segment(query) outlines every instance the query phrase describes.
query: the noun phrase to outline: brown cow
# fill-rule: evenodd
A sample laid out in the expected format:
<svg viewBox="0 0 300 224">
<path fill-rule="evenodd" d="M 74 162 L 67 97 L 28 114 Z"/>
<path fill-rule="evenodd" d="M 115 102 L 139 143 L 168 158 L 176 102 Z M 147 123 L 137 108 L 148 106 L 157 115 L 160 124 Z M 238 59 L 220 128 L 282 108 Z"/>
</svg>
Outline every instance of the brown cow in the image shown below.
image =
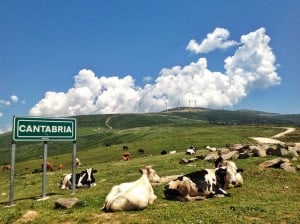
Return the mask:
<svg viewBox="0 0 300 224">
<path fill-rule="evenodd" d="M 2 168 L 3 171 L 10 170 L 11 170 L 11 169 L 10 165 L 6 164 L 7 165 L 3 165 Z"/>
<path fill-rule="evenodd" d="M 123 160 L 126 161 L 130 159 L 131 155 L 130 153 L 124 153 L 122 157 Z"/>
<path fill-rule="evenodd" d="M 46 162 L 46 165 L 47 171 L 53 171 L 53 166 L 50 162 Z M 42 168 L 43 170 L 43 164 L 41 164 Z"/>
<path fill-rule="evenodd" d="M 64 168 L 64 164 L 60 164 L 58 167 L 58 170 L 63 170 Z"/>
</svg>

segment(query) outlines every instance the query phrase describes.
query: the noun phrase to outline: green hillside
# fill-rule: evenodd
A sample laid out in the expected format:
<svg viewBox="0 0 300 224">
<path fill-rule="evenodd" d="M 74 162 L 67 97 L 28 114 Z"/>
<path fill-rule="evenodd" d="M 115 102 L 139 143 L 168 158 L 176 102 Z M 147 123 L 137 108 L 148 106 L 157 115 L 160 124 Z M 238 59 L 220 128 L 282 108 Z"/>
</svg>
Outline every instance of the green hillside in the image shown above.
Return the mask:
<svg viewBox="0 0 300 224">
<path fill-rule="evenodd" d="M 223 125 L 243 125 L 240 129 L 252 130 L 243 126 L 251 125 L 268 125 L 285 126 L 290 125 L 295 126 L 299 125 L 299 119 L 300 115 L 278 115 L 249 111 L 203 110 L 184 110 L 180 111 L 173 109 L 172 111 L 157 113 L 113 114 L 87 115 L 77 116 L 77 145 L 78 151 L 83 151 L 104 146 L 108 144 L 120 147 L 123 145 L 133 145 L 137 148 L 152 148 L 151 143 L 153 140 L 160 142 L 160 147 L 152 149 L 154 154 L 159 154 L 160 150 L 164 148 L 170 149 L 183 148 L 193 144 L 200 147 L 211 144 L 222 146 L 228 143 L 241 141 L 245 142 L 249 141 L 248 136 L 258 135 L 247 131 L 244 136 L 232 136 L 227 138 L 226 133 L 222 133 L 223 139 L 219 139 L 215 142 L 214 137 L 202 136 L 203 129 L 207 130 L 212 129 L 212 132 L 217 132 L 213 129 L 221 130 L 230 128 L 230 126 L 223 127 L 219 126 L 215 127 L 214 124 Z M 39 158 L 42 154 L 42 142 L 17 142 L 17 152 L 16 162 L 35 158 Z M 7 133 L 0 135 L 0 164 L 9 163 L 11 147 L 11 133 Z M 72 144 L 67 142 L 59 142 L 61 143 L 50 142 L 48 152 L 49 156 L 59 155 L 69 153 L 72 148 Z M 183 135 L 190 129 L 193 130 L 188 137 Z M 166 133 L 171 135 L 172 140 L 166 140 Z M 293 136 L 290 140 L 294 141 L 300 136 Z M 265 136 L 263 132 L 259 135 Z M 180 132 L 182 136 L 177 136 Z"/>
<path fill-rule="evenodd" d="M 300 223 L 299 202 L 300 192 L 299 185 L 300 177 L 299 173 L 290 173 L 277 169 L 259 170 L 258 165 L 271 157 L 260 158 L 256 157 L 236 161 L 237 165 L 245 170 L 243 174 L 245 182 L 243 187 L 229 190 L 232 196 L 224 198 L 212 198 L 205 201 L 200 201 L 183 203 L 165 200 L 163 192 L 164 184 L 153 187 L 158 199 L 143 211 L 137 211 L 113 213 L 105 213 L 100 210 L 107 194 L 112 186 L 124 182 L 136 180 L 140 175 L 138 171 L 141 166 L 152 165 L 160 176 L 188 173 L 205 168 L 213 168 L 213 163 L 201 160 L 187 165 L 179 163 L 181 158 L 191 158 L 195 155 L 185 155 L 186 148 L 194 144 L 198 149 L 196 156 L 205 155 L 209 152 L 203 148 L 207 145 L 214 147 L 224 147 L 229 143 L 252 143 L 251 136 L 269 137 L 284 130 L 284 126 L 291 125 L 296 127 L 296 131 L 280 139 L 288 143 L 300 141 L 300 128 L 291 120 L 285 123 L 274 115 L 252 112 L 212 111 L 208 110 L 196 111 L 174 111 L 158 113 L 138 114 L 114 114 L 77 116 L 77 154 L 83 165 L 78 170 L 78 172 L 91 166 L 99 171 L 95 174 L 97 186 L 90 189 L 77 189 L 75 195 L 68 191 L 58 189 L 62 174 L 71 172 L 72 142 L 49 142 L 48 149 L 48 161 L 54 164 L 54 171 L 47 173 L 47 194 L 50 198 L 44 201 L 37 201 L 41 194 L 42 181 L 41 168 L 43 149 L 43 142 L 17 142 L 15 173 L 15 207 L 6 207 L 9 200 L 9 184 L 10 172 L 0 170 L 0 223 L 30 223 L 34 224 L 43 223 L 121 223 L 167 224 L 180 223 L 225 223 L 229 221 L 233 223 Z M 10 163 L 11 139 L 11 133 L 0 135 L 0 164 Z M 54 209 L 54 202 L 61 197 L 65 198 L 76 197 L 80 199 L 82 203 L 77 207 L 68 210 Z M 122 161 L 123 148 L 126 144 L 132 157 L 129 161 Z M 34 211 L 37 215 L 30 220 L 24 221 L 24 215 L 29 211 Z M 162 150 L 176 150 L 176 154 L 160 155 Z M 64 164 L 66 168 L 62 171 L 57 170 L 58 164 Z M 299 165 L 299 159 L 291 161 L 294 166 Z M 257 123 L 258 117 L 267 122 Z M 140 155 L 138 149 L 143 149 L 145 153 Z"/>
</svg>

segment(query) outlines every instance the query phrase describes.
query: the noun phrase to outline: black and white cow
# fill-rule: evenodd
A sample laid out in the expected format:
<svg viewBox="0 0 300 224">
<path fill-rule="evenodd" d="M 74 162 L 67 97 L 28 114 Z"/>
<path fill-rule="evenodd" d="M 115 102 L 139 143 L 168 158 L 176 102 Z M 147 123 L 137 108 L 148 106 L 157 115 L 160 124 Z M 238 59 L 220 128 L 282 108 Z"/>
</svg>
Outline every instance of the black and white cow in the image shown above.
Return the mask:
<svg viewBox="0 0 300 224">
<path fill-rule="evenodd" d="M 234 161 L 225 160 L 220 156 L 215 162 L 215 168 L 224 167 L 228 168 L 227 169 L 227 174 L 226 176 L 224 189 L 232 188 L 236 187 L 240 187 L 243 185 L 243 181 L 242 172 L 244 172 L 244 170 L 240 168 L 237 168 L 237 166 Z"/>
<path fill-rule="evenodd" d="M 216 197 L 229 196 L 229 194 L 223 189 L 225 185 L 226 176 L 228 173 L 226 167 L 221 167 L 214 169 L 205 169 L 181 176 L 177 177 L 176 179 L 171 181 L 166 185 L 164 190 L 164 194 L 167 199 L 183 201 L 187 201 L 200 200 L 205 199 L 211 197 Z"/>
<path fill-rule="evenodd" d="M 93 174 L 97 172 L 98 171 L 92 168 L 88 168 L 80 173 L 76 174 L 76 185 L 75 183 L 76 188 L 87 187 L 91 187 L 96 185 L 95 180 L 95 178 Z M 68 174 L 62 177 L 61 184 L 60 188 L 63 189 L 71 189 L 72 187 L 72 174 Z"/>
<path fill-rule="evenodd" d="M 186 153 L 187 155 L 191 155 L 196 153 L 196 148 L 194 146 L 190 146 L 187 150 L 186 148 Z"/>
</svg>

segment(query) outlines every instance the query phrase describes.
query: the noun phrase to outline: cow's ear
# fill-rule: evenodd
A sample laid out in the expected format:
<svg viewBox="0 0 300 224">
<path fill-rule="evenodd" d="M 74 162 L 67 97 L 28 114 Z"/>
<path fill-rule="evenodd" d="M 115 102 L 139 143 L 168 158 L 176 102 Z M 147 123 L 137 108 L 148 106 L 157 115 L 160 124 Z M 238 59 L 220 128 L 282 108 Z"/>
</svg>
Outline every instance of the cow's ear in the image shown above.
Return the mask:
<svg viewBox="0 0 300 224">
<path fill-rule="evenodd" d="M 179 176 L 177 179 L 180 181 L 183 181 L 183 176 Z"/>
<path fill-rule="evenodd" d="M 97 173 L 97 170 L 96 169 L 92 169 L 92 173 Z"/>
<path fill-rule="evenodd" d="M 215 161 L 215 168 L 218 168 L 219 164 L 222 164 L 223 163 L 223 159 L 222 156 L 218 156 L 220 157 Z"/>
</svg>

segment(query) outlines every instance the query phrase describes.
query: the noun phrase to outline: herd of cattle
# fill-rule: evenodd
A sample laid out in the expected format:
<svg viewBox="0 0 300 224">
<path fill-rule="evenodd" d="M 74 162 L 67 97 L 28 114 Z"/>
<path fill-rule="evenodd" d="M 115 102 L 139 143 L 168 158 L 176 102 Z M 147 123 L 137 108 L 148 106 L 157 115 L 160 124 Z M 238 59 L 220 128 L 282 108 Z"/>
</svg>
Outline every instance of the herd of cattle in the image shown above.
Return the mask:
<svg viewBox="0 0 300 224">
<path fill-rule="evenodd" d="M 242 186 L 243 184 L 242 169 L 239 169 L 233 161 L 225 160 L 220 156 L 219 158 L 215 160 L 215 167 L 211 169 L 204 169 L 183 175 L 176 175 L 169 178 L 160 178 L 154 169 L 150 166 L 140 169 L 141 177 L 135 181 L 132 182 L 122 183 L 113 187 L 112 188 L 106 197 L 102 211 L 109 212 L 135 210 L 140 210 L 145 209 L 148 205 L 153 203 L 157 198 L 152 187 L 153 184 L 166 184 L 164 187 L 164 194 L 165 198 L 171 200 L 186 201 L 201 200 L 213 197 L 221 197 L 231 195 L 225 190 L 230 188 Z M 94 174 L 98 171 L 93 168 L 89 168 L 79 173 L 77 173 L 75 178 L 76 182 L 75 184 L 76 188 L 90 188 L 96 185 Z M 72 188 L 72 173 L 62 176 L 60 187 L 63 190 Z M 193 147 L 189 147 L 186 152 L 186 154 L 194 154 L 197 150 Z M 47 162 L 46 166 L 48 171 L 53 171 L 53 165 Z M 76 165 L 81 166 L 80 160 L 76 157 Z M 3 166 L 3 171 L 10 169 L 9 165 Z M 129 159 L 130 154 L 126 154 L 128 158 L 123 159 Z M 62 163 L 59 168 L 63 169 Z"/>
<path fill-rule="evenodd" d="M 160 184 L 167 183 L 164 187 L 164 192 L 165 198 L 171 200 L 186 201 L 201 200 L 213 197 L 221 197 L 231 195 L 225 190 L 227 189 L 244 185 L 243 184 L 243 178 L 241 174 L 243 170 L 238 168 L 234 162 L 225 160 L 220 156 L 215 162 L 215 168 L 196 171 L 185 175 L 178 175 L 170 181 L 163 182 L 151 165 L 140 169 L 141 177 L 135 181 L 131 182 L 122 183 L 113 187 L 112 188 L 106 197 L 102 210 L 106 212 L 137 210 L 145 209 L 148 205 L 153 203 L 157 199 L 152 186 L 154 184 Z M 94 174 L 98 171 L 92 168 L 89 168 L 76 175 L 76 183 L 75 185 L 77 188 L 84 187 L 88 188 L 96 185 Z M 63 189 L 71 189 L 72 183 L 72 174 L 68 174 L 62 177 L 60 188 Z"/>
</svg>

